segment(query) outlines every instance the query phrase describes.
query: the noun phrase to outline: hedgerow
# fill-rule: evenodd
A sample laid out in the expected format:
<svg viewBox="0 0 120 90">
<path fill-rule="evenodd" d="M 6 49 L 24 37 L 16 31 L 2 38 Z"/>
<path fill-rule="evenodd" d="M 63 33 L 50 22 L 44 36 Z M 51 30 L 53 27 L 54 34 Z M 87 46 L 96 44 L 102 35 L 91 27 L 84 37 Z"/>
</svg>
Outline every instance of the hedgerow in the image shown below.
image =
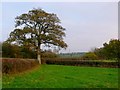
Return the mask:
<svg viewBox="0 0 120 90">
<path fill-rule="evenodd" d="M 120 67 L 119 63 L 117 62 L 109 62 L 99 61 L 95 60 L 97 61 L 93 60 L 81 60 L 77 59 L 79 60 L 71 59 L 70 60 L 66 58 L 62 59 L 63 58 L 57 59 L 58 58 L 54 59 L 47 58 L 43 60 L 45 61 L 44 62 L 47 64 L 51 64 L 62 65 L 66 65 L 79 66 L 87 66 L 94 67 L 92 66 L 97 67 L 105 67 L 116 68 Z"/>
<path fill-rule="evenodd" d="M 11 73 L 22 72 L 26 70 L 30 69 L 38 65 L 38 62 L 32 59 L 23 59 L 13 58 L 15 59 L 9 58 L 4 59 L 6 58 L 1 59 L 2 61 L 2 73 L 6 73 L 7 74 Z"/>
</svg>

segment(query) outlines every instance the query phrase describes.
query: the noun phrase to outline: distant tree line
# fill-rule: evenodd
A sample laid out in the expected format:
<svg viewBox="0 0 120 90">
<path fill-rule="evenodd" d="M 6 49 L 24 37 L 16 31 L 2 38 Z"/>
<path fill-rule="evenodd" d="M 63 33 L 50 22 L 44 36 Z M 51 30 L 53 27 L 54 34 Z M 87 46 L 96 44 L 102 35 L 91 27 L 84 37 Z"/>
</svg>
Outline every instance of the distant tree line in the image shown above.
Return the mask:
<svg viewBox="0 0 120 90">
<path fill-rule="evenodd" d="M 78 57 L 76 58 L 81 57 L 87 52 L 74 52 L 70 53 L 60 53 L 59 56 L 65 58 L 71 58 Z"/>
</svg>

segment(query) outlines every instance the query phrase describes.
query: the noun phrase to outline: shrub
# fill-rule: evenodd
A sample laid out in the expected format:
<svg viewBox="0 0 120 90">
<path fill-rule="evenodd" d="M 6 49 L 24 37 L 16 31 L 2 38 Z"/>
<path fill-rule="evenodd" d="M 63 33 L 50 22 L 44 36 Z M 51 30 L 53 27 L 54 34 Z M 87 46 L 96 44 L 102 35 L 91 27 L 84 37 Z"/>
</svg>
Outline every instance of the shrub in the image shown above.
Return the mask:
<svg viewBox="0 0 120 90">
<path fill-rule="evenodd" d="M 91 52 L 90 52 L 88 53 L 87 53 L 81 57 L 81 59 L 86 60 L 98 60 L 98 56 L 95 54 Z"/>
</svg>

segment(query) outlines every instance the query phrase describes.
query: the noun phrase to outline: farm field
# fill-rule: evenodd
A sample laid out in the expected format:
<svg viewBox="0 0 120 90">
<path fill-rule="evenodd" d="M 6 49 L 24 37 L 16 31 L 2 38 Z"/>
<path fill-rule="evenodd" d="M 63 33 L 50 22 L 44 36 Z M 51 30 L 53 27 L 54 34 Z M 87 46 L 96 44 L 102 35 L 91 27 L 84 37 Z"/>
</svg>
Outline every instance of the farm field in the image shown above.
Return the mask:
<svg viewBox="0 0 120 90">
<path fill-rule="evenodd" d="M 29 71 L 24 72 L 22 73 L 7 75 L 3 75 L 2 78 L 2 87 L 5 88 L 118 88 L 118 68 L 107 68 L 89 67 L 82 67 L 72 66 L 54 65 L 40 65 L 42 66 L 37 66 L 36 68 Z"/>
</svg>

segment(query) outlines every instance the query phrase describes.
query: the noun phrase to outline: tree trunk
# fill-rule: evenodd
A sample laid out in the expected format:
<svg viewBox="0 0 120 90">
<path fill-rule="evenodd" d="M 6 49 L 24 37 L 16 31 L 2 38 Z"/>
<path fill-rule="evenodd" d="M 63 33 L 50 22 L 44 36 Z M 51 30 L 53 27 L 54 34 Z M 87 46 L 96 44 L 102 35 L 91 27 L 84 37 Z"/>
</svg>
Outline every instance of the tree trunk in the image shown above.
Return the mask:
<svg viewBox="0 0 120 90">
<path fill-rule="evenodd" d="M 41 63 L 41 55 L 39 54 L 37 55 L 37 59 L 39 62 L 40 65 Z"/>
<path fill-rule="evenodd" d="M 41 53 L 40 48 L 40 44 L 38 44 L 38 49 L 37 53 L 38 51 L 37 55 L 37 59 L 39 62 L 40 65 L 41 63 Z"/>
</svg>

